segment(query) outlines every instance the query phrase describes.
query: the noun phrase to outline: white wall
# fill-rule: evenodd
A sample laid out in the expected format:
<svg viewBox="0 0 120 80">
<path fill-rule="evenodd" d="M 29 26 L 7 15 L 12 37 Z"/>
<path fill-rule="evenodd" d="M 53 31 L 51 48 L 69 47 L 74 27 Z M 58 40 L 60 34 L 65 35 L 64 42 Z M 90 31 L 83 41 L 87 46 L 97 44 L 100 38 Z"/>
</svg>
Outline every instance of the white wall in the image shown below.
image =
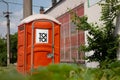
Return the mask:
<svg viewBox="0 0 120 80">
<path fill-rule="evenodd" d="M 101 7 L 97 4 L 93 4 L 90 6 L 88 6 L 88 0 L 85 0 L 84 9 L 85 7 L 84 12 L 85 10 L 84 14 L 88 17 L 88 22 L 91 23 L 96 23 L 96 21 L 98 25 L 103 24 L 99 21 L 101 14 Z M 97 62 L 87 62 L 86 60 L 86 66 L 89 67 L 98 67 L 96 66 L 100 64 Z M 88 45 L 87 39 L 86 35 L 87 37 L 88 33 L 86 30 L 85 35 L 85 44 Z M 85 55 L 88 56 L 92 55 L 93 53 L 93 51 L 89 51 L 91 52 L 86 52 Z M 96 0 L 94 0 L 94 1 L 95 1 Z M 99 0 L 97 0 L 97 1 L 98 1 Z"/>
<path fill-rule="evenodd" d="M 100 21 L 99 21 L 101 14 L 101 8 L 98 4 L 94 4 L 89 7 L 88 6 L 88 0 L 86 0 L 84 6 L 85 10 L 83 11 L 85 11 L 85 15 L 89 16 L 88 17 L 88 22 L 95 22 L 93 23 L 98 22 L 96 23 L 100 24 Z"/>
<path fill-rule="evenodd" d="M 63 4 L 60 4 L 54 7 L 50 12 L 46 13 L 47 14 L 56 18 L 60 16 L 65 13 L 71 9 L 72 9 L 83 3 L 84 0 L 65 0 L 61 3 Z"/>
</svg>

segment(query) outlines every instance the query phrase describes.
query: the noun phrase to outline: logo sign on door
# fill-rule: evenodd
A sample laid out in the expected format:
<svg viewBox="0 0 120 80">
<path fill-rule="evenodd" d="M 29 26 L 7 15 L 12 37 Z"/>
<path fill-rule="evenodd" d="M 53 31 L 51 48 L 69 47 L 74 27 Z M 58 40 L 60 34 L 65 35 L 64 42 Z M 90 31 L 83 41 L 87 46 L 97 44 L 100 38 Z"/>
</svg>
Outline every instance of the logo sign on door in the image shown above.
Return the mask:
<svg viewBox="0 0 120 80">
<path fill-rule="evenodd" d="M 46 29 L 36 29 L 36 43 L 48 43 L 48 30 Z"/>
</svg>

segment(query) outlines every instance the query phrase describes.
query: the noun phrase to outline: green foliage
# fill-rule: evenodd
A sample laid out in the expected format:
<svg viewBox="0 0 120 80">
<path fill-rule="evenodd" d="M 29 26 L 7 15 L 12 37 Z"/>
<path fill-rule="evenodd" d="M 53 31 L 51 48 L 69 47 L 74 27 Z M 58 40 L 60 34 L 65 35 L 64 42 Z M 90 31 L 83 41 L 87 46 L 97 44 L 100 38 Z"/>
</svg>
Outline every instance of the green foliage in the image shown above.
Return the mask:
<svg viewBox="0 0 120 80">
<path fill-rule="evenodd" d="M 86 68 L 81 66 L 73 65 L 63 64 L 55 65 L 51 65 L 47 67 L 40 67 L 37 71 L 37 73 L 32 75 L 30 78 L 30 80 L 37 80 L 39 79 L 46 80 L 50 79 L 48 80 L 120 80 L 120 61 L 115 61 L 117 62 L 114 62 L 108 65 L 110 67 L 107 69 L 91 68 Z M 115 65 L 118 64 L 118 66 Z"/>
<path fill-rule="evenodd" d="M 16 67 L 14 65 L 10 65 L 6 67 L 0 67 L 0 80 L 27 80 L 27 77 L 24 76 L 16 71 Z"/>
<path fill-rule="evenodd" d="M 74 77 L 75 79 L 75 76 L 73 76 L 77 73 L 78 69 L 78 66 L 76 65 L 60 64 L 59 65 L 57 64 L 53 64 L 55 65 L 50 65 L 47 67 L 41 67 L 37 70 L 34 71 L 38 73 L 36 74 L 35 75 L 33 71 L 33 75 L 31 76 L 31 80 L 38 80 L 36 79 L 49 80 L 47 79 L 52 80 L 71 80 L 69 79 Z"/>
<path fill-rule="evenodd" d="M 12 56 L 12 57 L 10 61 L 11 63 L 15 63 L 17 59 L 17 35 L 19 34 L 16 33 L 12 35 L 10 35 L 11 50 Z"/>
<path fill-rule="evenodd" d="M 105 3 L 100 3 L 100 4 L 102 8 L 102 12 L 100 13 L 102 13 L 101 20 L 104 21 L 104 24 L 109 24 L 113 22 L 113 21 L 119 13 L 120 9 L 120 0 L 106 0 Z"/>
<path fill-rule="evenodd" d="M 82 66 L 78 66 L 73 64 L 69 65 L 71 64 L 53 64 L 46 67 L 39 67 L 38 69 L 34 70 L 32 75 L 22 75 L 18 73 L 15 69 L 12 69 L 8 67 L 8 69 L 0 69 L 0 80 L 120 80 L 120 61 L 115 61 L 117 62 L 114 62 L 108 65 L 109 68 L 107 69 L 91 68 L 86 68 Z"/>
<path fill-rule="evenodd" d="M 111 63 L 111 62 L 116 60 L 117 56 L 116 58 L 117 51 L 119 44 L 118 46 L 120 39 L 119 41 L 119 36 L 114 36 L 114 32 L 115 26 L 113 22 L 114 20 L 117 16 L 120 10 L 120 1 L 118 0 L 106 0 L 105 3 L 100 3 L 100 4 L 102 8 L 102 12 L 101 21 L 103 21 L 103 25 L 101 26 L 96 25 L 98 24 L 88 23 L 87 20 L 88 18 L 86 16 L 80 17 L 78 16 L 74 13 L 72 13 L 73 17 L 72 18 L 72 22 L 76 25 L 78 30 L 81 30 L 88 31 L 89 35 L 87 35 L 88 42 L 88 46 L 83 46 L 83 44 L 80 48 L 80 50 L 87 52 L 90 51 L 94 51 L 94 54 L 86 58 L 90 61 L 98 61 L 100 63 L 100 67 L 104 65 L 103 64 L 105 65 L 104 68 L 107 67 L 107 64 Z"/>
<path fill-rule="evenodd" d="M 6 50 L 6 43 L 5 39 L 0 37 L 0 66 L 6 66 L 7 59 Z"/>
<path fill-rule="evenodd" d="M 0 36 L 0 66 L 6 66 L 7 64 L 7 43 L 5 42 L 7 42 L 5 38 L 1 38 Z M 10 43 L 11 47 L 10 45 L 11 49 L 10 51 L 11 53 L 10 58 L 11 58 L 10 62 L 13 63 L 15 63 L 17 59 L 17 33 L 10 35 Z M 12 55 L 12 56 L 11 57 L 11 55 Z"/>
</svg>

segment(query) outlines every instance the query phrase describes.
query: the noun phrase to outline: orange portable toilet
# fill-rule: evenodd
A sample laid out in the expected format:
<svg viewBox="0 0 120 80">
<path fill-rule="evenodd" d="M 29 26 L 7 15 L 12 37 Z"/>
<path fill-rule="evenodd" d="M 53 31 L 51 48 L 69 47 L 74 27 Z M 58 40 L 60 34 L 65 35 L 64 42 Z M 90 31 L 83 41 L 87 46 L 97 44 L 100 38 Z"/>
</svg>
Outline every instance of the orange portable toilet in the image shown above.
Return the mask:
<svg viewBox="0 0 120 80">
<path fill-rule="evenodd" d="M 37 68 L 40 66 L 46 66 L 52 63 L 60 63 L 60 22 L 55 19 L 47 15 L 43 14 L 35 14 L 37 15 L 32 15 L 28 17 L 21 21 L 20 25 L 18 27 L 18 47 L 17 66 L 17 70 L 22 73 L 26 73 L 31 71 L 32 69 Z"/>
</svg>

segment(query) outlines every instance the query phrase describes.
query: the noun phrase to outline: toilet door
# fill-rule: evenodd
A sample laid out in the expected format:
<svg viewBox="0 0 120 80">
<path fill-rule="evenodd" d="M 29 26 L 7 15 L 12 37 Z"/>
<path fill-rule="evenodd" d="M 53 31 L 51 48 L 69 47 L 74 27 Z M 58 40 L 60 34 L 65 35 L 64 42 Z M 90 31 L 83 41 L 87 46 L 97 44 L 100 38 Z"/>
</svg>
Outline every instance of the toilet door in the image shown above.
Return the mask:
<svg viewBox="0 0 120 80">
<path fill-rule="evenodd" d="M 54 28 L 53 30 L 54 26 L 54 23 L 50 21 L 46 20 L 40 20 L 33 22 L 32 29 L 33 29 L 32 32 L 33 33 L 32 36 L 33 37 L 32 41 L 31 60 L 31 65 L 35 68 L 39 67 L 40 66 L 46 66 L 50 64 L 54 61 L 54 56 L 53 58 L 54 52 Z"/>
</svg>

